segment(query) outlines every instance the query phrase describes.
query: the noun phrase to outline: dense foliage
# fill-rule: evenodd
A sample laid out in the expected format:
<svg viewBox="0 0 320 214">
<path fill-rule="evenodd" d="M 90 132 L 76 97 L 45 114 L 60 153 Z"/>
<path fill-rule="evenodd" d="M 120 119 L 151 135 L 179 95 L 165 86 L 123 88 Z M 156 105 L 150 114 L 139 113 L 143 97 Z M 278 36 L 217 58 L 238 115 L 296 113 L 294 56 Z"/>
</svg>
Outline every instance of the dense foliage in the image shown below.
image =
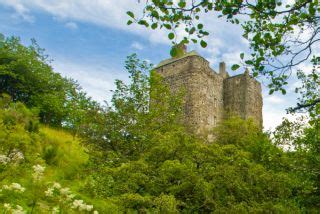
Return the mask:
<svg viewBox="0 0 320 214">
<path fill-rule="evenodd" d="M 25 58 L 16 53 L 18 60 L 13 63 L 3 63 L 0 72 L 4 88 L 10 88 L 11 96 L 3 94 L 0 99 L 0 209 L 7 213 L 145 213 L 294 213 L 315 212 L 320 209 L 319 198 L 320 185 L 319 136 L 318 109 L 310 108 L 309 121 L 300 123 L 283 122 L 271 136 L 262 132 L 251 120 L 245 121 L 237 117 L 231 118 L 212 131 L 216 137 L 213 143 L 208 143 L 206 139 L 192 135 L 182 123 L 182 102 L 184 94 L 183 90 L 172 93 L 157 74 L 151 71 L 152 66 L 132 55 L 127 58 L 126 67 L 130 77 L 129 83 L 118 80 L 109 108 L 103 108 L 93 102 L 80 90 L 70 97 L 68 87 L 60 91 L 64 96 L 68 95 L 64 102 L 63 109 L 67 112 L 58 125 L 54 123 L 55 129 L 45 126 L 42 113 L 49 106 L 39 106 L 37 102 L 31 102 L 33 93 L 42 87 L 26 90 L 18 81 L 31 81 L 27 73 L 34 74 L 34 70 L 39 69 L 33 80 L 41 82 L 42 74 L 56 74 L 43 62 L 44 71 L 37 66 L 39 62 L 17 69 L 13 65 Z M 8 39 L 3 42 L 7 48 L 13 44 L 30 54 L 32 50 L 23 46 L 15 39 Z M 307 88 L 301 90 L 302 96 L 311 96 L 315 91 L 306 79 Z M 48 78 L 54 82 L 59 80 L 69 83 L 57 73 L 58 79 Z M 53 101 L 43 96 L 40 101 Z M 27 97 L 26 101 L 18 96 Z M 282 149 L 290 146 L 294 149 Z M 8 53 L 2 49 L 2 54 Z"/>
<path fill-rule="evenodd" d="M 84 110 L 94 109 L 99 108 L 98 104 L 87 97 L 76 82 L 71 79 L 64 78 L 58 73 L 54 72 L 49 64 L 48 57 L 44 55 L 43 50 L 38 46 L 34 40 L 28 48 L 23 45 L 17 37 L 5 38 L 0 33 L 0 93 L 5 93 L 10 95 L 14 101 L 19 101 L 24 103 L 29 107 L 38 109 L 41 122 L 55 126 L 66 126 L 74 129 L 75 126 L 79 127 L 85 121 L 81 121 L 84 116 Z"/>
<path fill-rule="evenodd" d="M 261 212 L 265 211 L 274 212 L 296 212 L 300 211 L 300 205 L 296 200 L 297 193 L 303 195 L 303 189 L 310 188 L 310 184 L 302 182 L 295 174 L 290 172 L 293 168 L 290 164 L 290 158 L 280 149 L 272 145 L 265 135 L 259 132 L 252 123 L 243 121 L 239 119 L 232 119 L 224 124 L 217 130 L 218 138 L 214 144 L 207 144 L 194 138 L 182 131 L 168 131 L 155 139 L 154 145 L 134 160 L 129 161 L 125 160 L 108 158 L 107 162 L 92 174 L 92 181 L 87 187 L 92 190 L 92 197 L 111 198 L 122 213 L 137 210 L 141 212 L 170 212 L 174 213 L 183 212 L 187 213 L 200 212 L 208 213 L 213 212 Z"/>
</svg>

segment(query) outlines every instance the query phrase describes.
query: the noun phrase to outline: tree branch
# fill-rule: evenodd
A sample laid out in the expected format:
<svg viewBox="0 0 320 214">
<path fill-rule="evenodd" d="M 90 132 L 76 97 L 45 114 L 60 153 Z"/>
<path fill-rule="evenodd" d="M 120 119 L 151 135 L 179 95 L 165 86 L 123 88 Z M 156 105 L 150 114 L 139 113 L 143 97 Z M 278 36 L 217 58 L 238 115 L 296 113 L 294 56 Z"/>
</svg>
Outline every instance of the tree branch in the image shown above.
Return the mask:
<svg viewBox="0 0 320 214">
<path fill-rule="evenodd" d="M 297 106 L 293 108 L 290 108 L 289 111 L 292 112 L 296 112 L 298 110 L 305 108 L 313 107 L 317 104 L 320 103 L 320 98 L 314 100 L 310 103 L 303 104 L 297 103 Z"/>
</svg>

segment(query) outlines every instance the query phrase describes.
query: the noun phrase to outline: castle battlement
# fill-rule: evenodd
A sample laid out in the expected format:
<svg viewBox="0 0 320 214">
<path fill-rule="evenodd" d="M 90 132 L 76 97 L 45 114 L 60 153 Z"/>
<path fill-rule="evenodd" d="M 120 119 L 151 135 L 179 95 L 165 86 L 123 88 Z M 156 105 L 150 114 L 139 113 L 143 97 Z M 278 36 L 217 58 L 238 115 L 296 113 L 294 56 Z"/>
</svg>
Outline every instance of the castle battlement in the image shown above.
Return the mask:
<svg viewBox="0 0 320 214">
<path fill-rule="evenodd" d="M 180 57 L 168 59 L 161 62 L 155 69 L 164 79 L 164 80 L 170 87 L 172 91 L 176 91 L 182 88 L 185 90 L 184 111 L 185 119 L 185 123 L 192 128 L 195 133 L 206 134 L 231 114 L 239 115 L 243 119 L 252 118 L 258 125 L 262 127 L 262 103 L 261 84 L 256 80 L 249 76 L 248 72 L 238 75 L 230 77 L 228 73 L 224 62 L 220 63 L 219 69 L 219 73 L 210 68 L 208 61 L 196 52 L 192 51 Z"/>
</svg>

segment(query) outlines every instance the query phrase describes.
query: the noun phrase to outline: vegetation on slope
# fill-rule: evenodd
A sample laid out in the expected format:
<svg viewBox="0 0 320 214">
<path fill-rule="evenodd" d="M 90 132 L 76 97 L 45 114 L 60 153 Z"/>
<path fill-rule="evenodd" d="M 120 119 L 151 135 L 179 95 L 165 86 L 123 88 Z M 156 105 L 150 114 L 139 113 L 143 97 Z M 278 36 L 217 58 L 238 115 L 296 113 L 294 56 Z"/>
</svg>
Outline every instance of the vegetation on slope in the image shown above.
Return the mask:
<svg viewBox="0 0 320 214">
<path fill-rule="evenodd" d="M 311 111 L 308 127 L 285 121 L 271 137 L 256 127 L 252 121 L 244 121 L 238 118 L 230 118 L 213 131 L 216 137 L 215 142 L 210 144 L 204 139 L 194 136 L 181 124 L 183 91 L 172 94 L 166 85 L 162 84 L 161 78 L 153 72 L 149 73 L 152 66 L 133 55 L 126 60 L 126 69 L 129 73 L 131 81 L 128 85 L 118 79 L 110 107 L 101 107 L 89 98 L 80 90 L 75 90 L 73 96 L 65 99 L 63 107 L 68 113 L 62 118 L 58 115 L 52 114 L 51 121 L 61 121 L 57 123 L 44 123 L 41 112 L 50 112 L 51 108 L 22 100 L 2 94 L 0 101 L 0 209 L 5 213 L 177 213 L 262 213 L 269 212 L 300 213 L 316 211 L 320 208 L 319 199 L 319 165 L 319 132 L 317 112 Z M 7 88 L 18 94 L 30 93 L 29 97 L 42 90 L 41 86 L 22 92 L 19 84 L 10 84 L 18 82 L 42 81 L 43 73 L 23 68 L 18 71 L 10 67 L 12 61 L 6 61 L 1 57 L 10 55 L 12 47 L 18 47 L 31 54 L 26 57 L 15 52 L 18 57 L 14 62 L 18 64 L 24 60 L 39 61 L 37 49 L 27 48 L 20 44 L 18 40 L 12 39 L 3 40 L 0 48 L 0 72 L 1 92 L 8 92 Z M 284 151 L 281 146 L 291 144 L 296 150 Z M 43 101 L 56 103 L 44 96 Z M 54 83 L 55 79 L 49 78 Z"/>
<path fill-rule="evenodd" d="M 62 197 L 71 196 L 71 192 L 77 192 L 83 178 L 83 173 L 89 160 L 89 157 L 85 150 L 80 144 L 79 140 L 66 132 L 52 129 L 39 124 L 37 117 L 21 103 L 10 103 L 8 97 L 1 98 L 0 113 L 0 140 L 1 144 L 0 157 L 0 167 L 1 173 L 0 184 L 1 188 L 0 199 L 2 204 L 1 209 L 6 210 L 11 213 L 9 210 L 18 212 L 20 206 L 26 211 L 37 213 L 47 213 L 56 209 L 60 206 L 61 211 L 65 205 L 73 204 L 70 197 L 70 201 L 63 201 Z M 65 191 L 65 195 L 59 195 L 56 189 L 51 196 L 48 192 L 51 185 L 61 185 L 61 191 Z M 81 194 L 77 193 L 72 201 L 81 198 Z M 68 189 L 62 187 L 68 187 Z"/>
</svg>

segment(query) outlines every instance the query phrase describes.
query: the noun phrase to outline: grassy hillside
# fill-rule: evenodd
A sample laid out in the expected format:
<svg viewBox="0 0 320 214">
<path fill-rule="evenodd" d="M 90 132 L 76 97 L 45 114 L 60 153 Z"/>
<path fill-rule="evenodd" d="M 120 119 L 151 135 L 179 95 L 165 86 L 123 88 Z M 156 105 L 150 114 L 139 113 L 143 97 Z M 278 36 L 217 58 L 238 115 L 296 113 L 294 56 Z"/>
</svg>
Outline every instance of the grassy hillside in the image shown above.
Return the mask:
<svg viewBox="0 0 320 214">
<path fill-rule="evenodd" d="M 38 124 L 37 119 L 32 112 L 20 103 L 2 103 L 2 107 L 0 111 L 0 184 L 1 191 L 0 196 L 0 209 L 5 213 L 24 213 L 22 212 L 44 213 L 64 211 L 79 213 L 80 211 L 86 213 L 93 213 L 95 208 L 90 201 L 81 192 L 82 185 L 86 177 L 86 167 L 88 163 L 88 155 L 78 139 L 66 132 L 61 130 L 57 130 L 44 126 Z"/>
</svg>

